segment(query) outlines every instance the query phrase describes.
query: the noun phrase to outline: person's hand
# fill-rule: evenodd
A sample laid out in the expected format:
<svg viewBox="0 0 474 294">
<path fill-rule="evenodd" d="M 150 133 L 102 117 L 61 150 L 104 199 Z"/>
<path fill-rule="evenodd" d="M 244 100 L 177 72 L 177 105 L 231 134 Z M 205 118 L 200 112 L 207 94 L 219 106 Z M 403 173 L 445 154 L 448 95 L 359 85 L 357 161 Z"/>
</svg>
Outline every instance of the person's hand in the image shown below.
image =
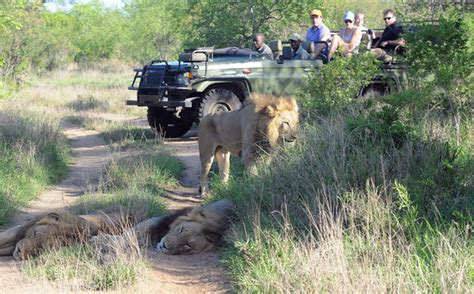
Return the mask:
<svg viewBox="0 0 474 294">
<path fill-rule="evenodd" d="M 404 46 L 405 46 L 406 42 L 402 37 L 400 40 L 399 38 L 399 45 Z"/>
</svg>

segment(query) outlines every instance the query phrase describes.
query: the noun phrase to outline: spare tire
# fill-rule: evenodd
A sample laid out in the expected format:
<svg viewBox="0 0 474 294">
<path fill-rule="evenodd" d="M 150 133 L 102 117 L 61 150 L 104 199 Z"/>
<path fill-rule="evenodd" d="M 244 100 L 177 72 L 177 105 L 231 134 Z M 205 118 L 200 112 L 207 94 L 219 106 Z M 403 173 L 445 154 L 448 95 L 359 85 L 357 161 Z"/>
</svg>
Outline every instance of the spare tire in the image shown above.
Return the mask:
<svg viewBox="0 0 474 294">
<path fill-rule="evenodd" d="M 235 93 L 227 89 L 223 88 L 215 88 L 208 91 L 204 96 L 201 102 L 199 113 L 199 119 L 209 114 L 232 111 L 242 108 L 242 103 L 238 97 Z"/>
</svg>

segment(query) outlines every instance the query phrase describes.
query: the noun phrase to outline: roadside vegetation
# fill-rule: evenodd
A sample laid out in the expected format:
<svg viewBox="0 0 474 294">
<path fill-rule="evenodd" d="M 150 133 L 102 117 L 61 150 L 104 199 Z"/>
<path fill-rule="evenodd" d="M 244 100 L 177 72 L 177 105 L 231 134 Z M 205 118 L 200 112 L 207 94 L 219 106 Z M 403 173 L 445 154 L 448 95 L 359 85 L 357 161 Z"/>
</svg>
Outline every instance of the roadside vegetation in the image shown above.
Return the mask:
<svg viewBox="0 0 474 294">
<path fill-rule="evenodd" d="M 234 174 L 229 186 L 215 185 L 215 198 L 230 197 L 239 204 L 238 220 L 228 237 L 232 246 L 226 250 L 224 260 L 232 274 L 238 292 L 309 292 L 470 292 L 474 286 L 474 245 L 472 237 L 474 205 L 474 127 L 472 117 L 472 98 L 469 90 L 472 85 L 472 50 L 469 45 L 469 18 L 452 11 L 441 18 L 439 27 L 427 26 L 411 37 L 407 63 L 411 65 L 411 84 L 408 90 L 383 97 L 370 96 L 353 101 L 358 87 L 351 88 L 352 83 L 364 81 L 364 76 L 345 74 L 355 61 L 363 68 L 371 68 L 372 61 L 363 57 L 334 61 L 322 69 L 322 73 L 313 76 L 299 98 L 303 107 L 303 135 L 295 149 L 281 151 L 268 167 L 261 167 L 258 177 Z M 450 54 L 441 46 L 435 46 L 450 36 Z M 452 39 L 452 27 L 456 28 L 456 40 Z M 349 85 L 342 89 L 338 84 Z"/>
</svg>

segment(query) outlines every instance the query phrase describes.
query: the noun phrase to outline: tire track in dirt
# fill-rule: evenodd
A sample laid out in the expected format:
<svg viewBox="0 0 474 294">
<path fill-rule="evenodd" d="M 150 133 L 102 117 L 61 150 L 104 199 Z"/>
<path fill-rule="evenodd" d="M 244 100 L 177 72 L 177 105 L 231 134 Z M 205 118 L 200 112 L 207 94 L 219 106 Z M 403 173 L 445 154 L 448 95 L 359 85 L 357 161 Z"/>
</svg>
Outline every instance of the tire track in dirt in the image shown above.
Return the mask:
<svg viewBox="0 0 474 294">
<path fill-rule="evenodd" d="M 69 123 L 63 123 L 64 133 L 71 142 L 72 152 L 72 160 L 68 177 L 55 186 L 44 192 L 26 208 L 19 213 L 13 220 L 13 224 L 18 224 L 30 219 L 37 214 L 48 210 L 69 207 L 77 198 L 83 195 L 88 185 L 97 183 L 98 178 L 104 167 L 111 159 L 111 154 L 105 142 L 96 131 L 86 130 Z M 143 293 L 225 293 L 231 291 L 230 283 L 223 267 L 219 264 L 218 253 L 214 252 L 185 256 L 169 256 L 149 250 L 147 256 L 150 267 L 146 274 L 131 290 Z M 183 138 L 167 140 L 164 145 L 172 150 L 173 155 L 182 160 L 185 166 L 181 181 L 182 185 L 176 188 L 166 190 L 163 196 L 170 210 L 199 205 L 202 200 L 198 196 L 200 164 L 195 130 L 191 130 Z M 19 268 L 21 263 L 15 261 L 10 257 L 0 257 L 0 293 L 23 293 L 31 291 L 35 293 L 42 293 L 63 292 L 63 288 L 50 284 L 45 281 L 33 282 L 25 279 Z M 143 128 L 143 120 L 131 119 L 121 116 L 114 115 L 116 121 L 127 121 Z"/>
</svg>

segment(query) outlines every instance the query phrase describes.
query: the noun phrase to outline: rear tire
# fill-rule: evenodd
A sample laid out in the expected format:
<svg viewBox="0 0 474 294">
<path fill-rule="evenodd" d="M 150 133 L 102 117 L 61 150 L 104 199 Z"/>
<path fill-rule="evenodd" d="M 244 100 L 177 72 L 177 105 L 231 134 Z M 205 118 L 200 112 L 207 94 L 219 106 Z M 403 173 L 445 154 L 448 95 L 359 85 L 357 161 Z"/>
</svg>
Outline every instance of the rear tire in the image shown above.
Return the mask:
<svg viewBox="0 0 474 294">
<path fill-rule="evenodd" d="M 235 93 L 229 90 L 222 88 L 215 88 L 207 92 L 202 99 L 199 111 L 199 119 L 209 114 L 232 111 L 236 110 L 241 108 L 242 103 L 238 97 Z"/>
<path fill-rule="evenodd" d="M 386 84 L 376 83 L 378 84 L 372 84 L 363 89 L 361 96 L 360 97 L 368 98 L 372 98 L 381 96 L 385 96 L 390 94 L 390 89 L 388 85 Z"/>
<path fill-rule="evenodd" d="M 165 111 L 166 109 L 159 107 L 148 107 L 147 117 L 150 127 L 161 134 L 167 138 L 175 138 L 180 137 L 186 133 L 190 129 L 192 125 L 192 121 L 190 122 L 179 117 L 178 117 L 176 112 Z"/>
</svg>

